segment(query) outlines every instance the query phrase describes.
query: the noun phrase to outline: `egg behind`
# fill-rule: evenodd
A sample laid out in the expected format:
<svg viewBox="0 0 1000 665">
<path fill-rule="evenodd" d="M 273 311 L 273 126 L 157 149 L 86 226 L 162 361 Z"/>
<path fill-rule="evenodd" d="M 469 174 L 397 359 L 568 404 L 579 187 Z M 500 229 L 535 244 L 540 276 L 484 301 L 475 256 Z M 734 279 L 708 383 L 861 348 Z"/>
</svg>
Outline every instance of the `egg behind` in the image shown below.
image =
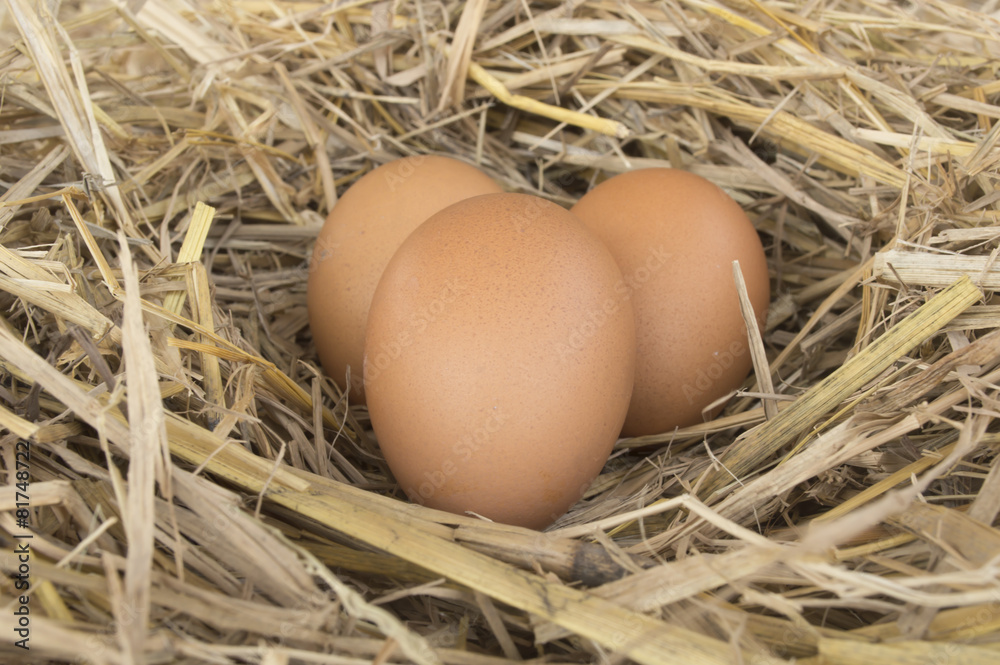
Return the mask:
<svg viewBox="0 0 1000 665">
<path fill-rule="evenodd" d="M 392 161 L 372 170 L 353 184 L 334 206 L 317 238 L 310 264 L 307 288 L 307 304 L 310 327 L 316 348 L 325 372 L 344 389 L 346 369 L 351 368 L 351 400 L 363 405 L 362 366 L 365 326 L 372 297 L 381 274 L 392 255 L 411 231 L 433 214 L 453 203 L 472 196 L 502 191 L 498 184 L 477 168 L 455 159 L 441 156 L 413 156 Z"/>
<path fill-rule="evenodd" d="M 364 379 L 370 417 L 378 442 L 397 481 L 412 500 L 457 514 L 470 511 L 496 521 L 535 528 L 550 524 L 576 502 L 604 465 L 621 428 L 629 402 L 635 362 L 635 326 L 631 305 L 615 289 L 623 277 L 609 250 L 567 210 L 535 196 L 520 194 L 490 194 L 463 200 L 430 217 L 407 238 L 387 265 L 372 300 L 365 343 Z"/>
<path fill-rule="evenodd" d="M 696 174 L 668 168 L 649 168 L 619 174 L 599 184 L 581 198 L 572 210 L 608 247 L 620 265 L 625 280 L 621 287 L 631 298 L 637 319 L 637 365 L 634 392 L 622 435 L 630 436 L 653 434 L 699 423 L 718 412 L 703 414 L 704 408 L 738 387 L 750 371 L 752 363 L 732 272 L 732 261 L 739 261 L 759 325 L 765 321 L 769 303 L 769 280 L 765 254 L 756 230 L 739 205 L 719 187 Z"/>
</svg>

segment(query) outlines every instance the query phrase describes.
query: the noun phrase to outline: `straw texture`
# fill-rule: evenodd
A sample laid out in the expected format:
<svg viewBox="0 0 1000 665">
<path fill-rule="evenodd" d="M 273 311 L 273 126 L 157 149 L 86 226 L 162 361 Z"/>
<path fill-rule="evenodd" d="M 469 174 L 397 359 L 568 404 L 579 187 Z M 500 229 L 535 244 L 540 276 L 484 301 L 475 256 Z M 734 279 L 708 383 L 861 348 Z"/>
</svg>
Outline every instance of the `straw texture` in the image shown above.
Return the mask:
<svg viewBox="0 0 1000 665">
<path fill-rule="evenodd" d="M 656 2 L 481 0 L 474 2 L 105 1 L 48 3 L 4 0 L 0 11 L 0 661 L 23 663 L 274 663 L 499 665 L 503 663 L 993 663 L 1000 652 L 1000 401 L 1000 196 L 1000 103 L 998 2 L 679 0 Z M 718 183 L 748 212 L 766 247 L 773 296 L 765 326 L 743 302 L 755 369 L 715 420 L 620 442 L 602 473 L 568 514 L 541 533 L 407 503 L 383 460 L 365 408 L 352 405 L 319 366 L 305 311 L 308 260 L 324 218 L 353 181 L 392 158 L 447 154 L 477 165 L 508 190 L 533 193 L 569 207 L 597 181 L 632 169 L 662 165 L 691 171 Z M 18 587 L 18 543 L 30 543 L 29 588 Z M 16 609 L 30 608 L 30 651 L 18 645 Z"/>
</svg>

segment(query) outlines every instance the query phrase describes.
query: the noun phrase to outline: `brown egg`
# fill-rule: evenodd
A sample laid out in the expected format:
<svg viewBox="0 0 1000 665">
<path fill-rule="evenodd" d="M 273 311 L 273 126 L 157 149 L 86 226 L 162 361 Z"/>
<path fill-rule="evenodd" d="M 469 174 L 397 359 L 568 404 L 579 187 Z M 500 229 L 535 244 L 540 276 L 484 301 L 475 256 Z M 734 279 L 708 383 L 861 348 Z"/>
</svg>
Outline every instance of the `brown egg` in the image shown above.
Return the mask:
<svg viewBox="0 0 1000 665">
<path fill-rule="evenodd" d="M 464 198 L 503 191 L 494 181 L 477 168 L 452 158 L 437 156 L 416 156 L 399 159 L 380 166 L 362 177 L 347 190 L 335 205 L 318 236 L 310 264 L 307 292 L 307 303 L 310 326 L 320 360 L 326 373 L 344 389 L 347 367 L 351 369 L 351 401 L 363 404 L 362 365 L 365 326 L 373 293 L 384 268 L 393 254 L 410 232 L 434 213 Z"/>
<path fill-rule="evenodd" d="M 365 386 L 373 428 L 394 476 L 411 500 L 456 513 L 471 512 L 499 522 L 537 528 L 549 525 L 577 501 L 605 464 L 622 425 L 631 393 L 635 354 L 634 313 L 615 288 L 623 277 L 608 249 L 568 211 L 539 197 L 521 194 L 491 194 L 460 201 L 433 216 L 410 235 L 389 262 L 372 301 L 365 346 Z"/>
<path fill-rule="evenodd" d="M 608 247 L 617 260 L 624 276 L 622 291 L 630 296 L 637 316 L 637 370 L 632 400 L 622 435 L 631 436 L 653 434 L 698 423 L 715 416 L 722 407 L 703 414 L 705 407 L 739 387 L 753 366 L 732 272 L 732 261 L 739 260 L 758 323 L 765 322 L 769 303 L 769 283 L 766 258 L 754 227 L 738 204 L 719 187 L 699 176 L 681 170 L 653 168 L 624 173 L 602 182 L 581 198 L 572 210 Z"/>
</svg>

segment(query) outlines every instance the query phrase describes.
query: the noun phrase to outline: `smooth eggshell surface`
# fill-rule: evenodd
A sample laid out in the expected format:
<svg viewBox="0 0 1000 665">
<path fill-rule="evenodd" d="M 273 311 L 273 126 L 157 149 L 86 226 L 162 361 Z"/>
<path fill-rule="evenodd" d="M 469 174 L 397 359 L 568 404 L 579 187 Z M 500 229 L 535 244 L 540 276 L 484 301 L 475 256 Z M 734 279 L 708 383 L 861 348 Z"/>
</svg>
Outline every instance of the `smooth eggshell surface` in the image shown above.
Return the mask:
<svg viewBox="0 0 1000 665">
<path fill-rule="evenodd" d="M 307 303 L 310 327 L 316 348 L 325 372 L 344 389 L 347 367 L 351 368 L 351 401 L 363 404 L 362 367 L 365 327 L 372 296 L 386 264 L 405 238 L 420 224 L 436 212 L 464 198 L 503 191 L 494 181 L 478 169 L 455 159 L 439 156 L 413 156 L 392 161 L 373 170 L 354 183 L 334 206 L 317 238 L 311 261 L 307 289 Z"/>
<path fill-rule="evenodd" d="M 364 378 L 372 426 L 389 465 L 401 487 L 415 502 L 460 514 L 470 511 L 495 521 L 534 528 L 546 527 L 577 501 L 605 464 L 623 423 L 630 398 L 635 360 L 635 332 L 632 306 L 614 289 L 623 277 L 609 250 L 568 211 L 543 199 L 526 194 L 493 194 L 468 199 L 438 212 L 409 236 L 388 264 L 373 298 L 367 329 Z"/>
<path fill-rule="evenodd" d="M 699 423 L 714 416 L 722 407 L 703 413 L 707 406 L 738 387 L 753 367 L 733 276 L 732 261 L 739 260 L 757 321 L 763 326 L 769 305 L 769 280 L 765 254 L 755 229 L 739 205 L 718 186 L 699 176 L 675 169 L 653 168 L 622 173 L 598 184 L 571 209 L 606 244 L 619 263 L 625 280 L 623 288 L 630 296 L 637 316 L 637 365 L 633 397 L 622 434 L 627 437 L 653 434 Z"/>
</svg>

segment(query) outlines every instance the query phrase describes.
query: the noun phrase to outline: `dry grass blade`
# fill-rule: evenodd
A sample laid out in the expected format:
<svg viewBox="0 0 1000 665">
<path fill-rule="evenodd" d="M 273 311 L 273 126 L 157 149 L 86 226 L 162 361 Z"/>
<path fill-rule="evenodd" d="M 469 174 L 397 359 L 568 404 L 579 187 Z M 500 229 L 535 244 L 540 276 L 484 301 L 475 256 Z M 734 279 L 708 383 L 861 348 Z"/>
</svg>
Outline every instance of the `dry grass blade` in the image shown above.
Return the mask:
<svg viewBox="0 0 1000 665">
<path fill-rule="evenodd" d="M 939 287 L 946 286 L 962 276 L 967 276 L 976 284 L 986 290 L 1000 290 L 1000 266 L 996 266 L 996 258 L 992 256 L 972 256 L 909 251 L 894 248 L 875 254 L 872 274 L 882 281 L 895 285 Z"/>
<path fill-rule="evenodd" d="M 61 319 L 80 326 L 89 331 L 96 340 L 110 334 L 117 337 L 117 330 L 112 321 L 95 309 L 77 294 L 69 292 L 60 284 L 54 284 L 48 280 L 33 281 L 14 277 L 0 277 L 0 291 L 4 291 L 57 316 Z"/>
<path fill-rule="evenodd" d="M 741 313 L 747 329 L 750 342 L 750 348 L 755 374 L 761 392 L 765 395 L 773 394 L 774 390 L 771 378 L 771 371 L 768 365 L 765 349 L 751 301 L 747 292 L 744 278 L 738 261 L 733 261 L 733 272 L 740 303 Z M 779 413 L 775 400 L 764 397 L 763 403 L 766 419 L 772 419 Z"/>
<path fill-rule="evenodd" d="M 147 572 L 152 562 L 154 541 L 153 530 L 155 516 L 154 501 L 157 482 L 169 497 L 169 482 L 164 461 L 169 459 L 164 418 L 152 350 L 143 321 L 138 278 L 126 240 L 122 235 L 119 244 L 122 254 L 122 267 L 125 286 L 125 303 L 122 333 L 130 423 L 128 493 L 124 524 L 128 542 L 128 550 L 124 582 L 125 600 L 134 618 L 132 622 L 125 621 L 125 615 L 120 616 L 123 651 L 129 659 L 137 661 L 142 659 L 150 613 L 150 580 Z"/>
<path fill-rule="evenodd" d="M 703 70 L 723 74 L 730 74 L 768 79 L 806 80 L 813 79 L 837 79 L 845 74 L 844 68 L 833 66 L 770 66 L 697 57 L 644 36 L 632 35 L 611 36 L 612 41 L 632 47 L 642 51 L 661 54 L 677 61 L 686 63 Z"/>
<path fill-rule="evenodd" d="M 448 107 L 460 105 L 465 93 L 464 82 L 470 66 L 473 50 L 480 24 L 487 6 L 487 0 L 472 0 L 464 5 L 449 51 L 447 64 L 438 107 L 439 112 Z"/>
<path fill-rule="evenodd" d="M 531 98 L 520 95 L 511 94 L 503 84 L 477 63 L 472 62 L 468 66 L 469 76 L 502 102 L 512 107 L 585 129 L 588 129 L 619 138 L 626 138 L 630 133 L 626 126 L 618 121 L 594 116 L 543 103 Z"/>
<path fill-rule="evenodd" d="M 12 412 L 8 408 L 3 408 L 0 412 L 0 426 L 22 439 L 32 439 L 41 427 L 23 418 Z"/>
<path fill-rule="evenodd" d="M 207 404 L 216 406 L 216 413 L 210 413 L 207 417 L 209 426 L 214 430 L 220 423 L 221 413 L 225 408 L 226 400 L 220 362 L 214 348 L 200 353 L 200 361 Z M 190 264 L 191 268 L 190 291 L 193 297 L 191 307 L 200 326 L 208 330 L 215 330 L 209 279 L 206 269 L 199 260 Z M 208 338 L 203 336 L 203 343 L 209 343 Z"/>
<path fill-rule="evenodd" d="M 859 139 L 867 140 L 877 144 L 892 146 L 900 148 L 914 148 L 922 153 L 958 155 L 963 156 L 971 155 L 979 144 L 954 139 L 944 138 L 919 137 L 915 142 L 913 136 L 884 131 L 874 130 L 858 130 L 857 135 Z"/>
<path fill-rule="evenodd" d="M 945 644 L 937 644 L 913 641 L 907 642 L 897 642 L 885 645 L 871 644 L 849 640 L 821 639 L 819 645 L 821 662 L 825 665 L 868 665 L 873 662 L 888 663 L 895 665 L 916 665 L 931 662 L 961 663 L 963 665 L 986 665 L 996 662 L 997 654 L 993 649 L 974 646 Z"/>
<path fill-rule="evenodd" d="M 1000 531 L 975 520 L 954 509 L 921 503 L 914 503 L 903 513 L 892 518 L 890 522 L 922 537 L 932 539 L 946 548 L 972 566 L 984 566 L 994 561 L 1000 551 Z"/>
<path fill-rule="evenodd" d="M 230 52 L 225 46 L 210 35 L 203 25 L 194 24 L 184 18 L 176 6 L 172 6 L 162 0 L 145 0 L 136 14 L 137 19 L 148 28 L 153 28 L 165 36 L 173 43 L 179 46 L 183 53 L 198 63 L 208 65 L 213 69 L 231 69 L 235 67 L 235 61 L 226 59 Z"/>
<path fill-rule="evenodd" d="M 109 288 L 114 292 L 121 288 L 116 277 L 88 225 L 73 202 L 67 194 L 63 194 L 62 198 L 67 210 L 72 218 L 77 230 L 87 247 L 101 274 Z"/>
<path fill-rule="evenodd" d="M 206 239 L 214 217 L 215 209 L 199 201 L 194 208 L 187 231 L 177 257 L 176 263 L 187 263 L 200 260 Z M 178 315 L 188 294 L 186 290 L 179 290 L 167 294 L 163 304 L 164 308 L 173 312 Z"/>
</svg>

